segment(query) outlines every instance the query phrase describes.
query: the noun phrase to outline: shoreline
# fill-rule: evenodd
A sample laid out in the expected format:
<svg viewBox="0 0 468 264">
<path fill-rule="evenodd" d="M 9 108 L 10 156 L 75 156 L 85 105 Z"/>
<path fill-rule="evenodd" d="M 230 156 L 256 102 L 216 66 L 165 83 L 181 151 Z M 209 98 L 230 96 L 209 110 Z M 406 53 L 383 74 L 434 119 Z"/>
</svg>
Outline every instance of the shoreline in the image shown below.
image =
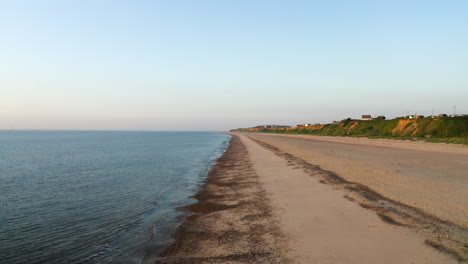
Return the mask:
<svg viewBox="0 0 468 264">
<path fill-rule="evenodd" d="M 193 213 L 187 208 L 193 204 L 193 200 L 197 200 L 197 195 L 203 190 L 207 180 L 213 168 L 229 147 L 232 135 L 224 134 L 229 136 L 222 142 L 219 148 L 214 151 L 212 156 L 200 175 L 205 175 L 193 185 L 193 190 L 191 190 L 191 194 L 187 194 L 185 202 L 179 204 L 179 206 L 174 206 L 170 207 L 178 214 L 173 222 L 172 220 L 169 229 L 173 231 L 167 231 L 161 238 L 159 228 L 153 227 L 151 241 L 156 237 L 156 242 L 150 245 L 145 245 L 141 249 L 140 258 L 134 263 L 154 263 L 159 257 L 163 253 L 175 242 L 174 234 L 181 225 L 185 223 L 192 213 Z M 180 133 L 186 133 L 185 131 Z"/>
<path fill-rule="evenodd" d="M 186 219 L 177 229 L 174 234 L 175 241 L 164 249 L 156 260 L 155 264 L 184 263 L 227 263 L 231 261 L 246 263 L 286 263 L 286 259 L 281 254 L 279 249 L 285 245 L 280 232 L 269 201 L 250 162 L 246 148 L 238 136 L 232 135 L 232 137 L 226 150 L 213 166 L 205 180 L 202 188 L 193 198 L 198 199 L 197 203 L 183 207 L 188 213 Z"/>
<path fill-rule="evenodd" d="M 256 141 L 244 135 L 233 134 L 226 151 L 217 161 L 208 175 L 201 190 L 194 196 L 199 202 L 185 207 L 189 215 L 177 229 L 174 235 L 175 241 L 164 250 L 156 260 L 156 264 L 195 263 L 310 263 L 310 258 L 319 263 L 326 263 L 323 254 L 311 255 L 310 251 L 326 252 L 331 246 L 323 247 L 323 240 L 336 245 L 326 258 L 331 259 L 368 258 L 374 261 L 389 258 L 390 263 L 401 263 L 409 260 L 427 263 L 449 263 L 465 260 L 460 237 L 441 238 L 453 225 L 402 204 L 397 203 L 364 186 L 348 181 L 337 175 L 306 162 L 265 143 Z M 343 212 L 351 213 L 351 218 L 343 222 L 335 223 L 335 227 L 325 227 L 331 234 L 318 232 L 310 214 L 319 214 L 318 217 L 329 217 L 337 214 L 335 206 L 329 206 L 328 202 L 337 203 Z M 339 240 L 351 240 L 363 241 L 367 247 L 375 247 L 375 250 L 354 252 L 351 245 L 343 245 Z M 297 232 L 298 224 L 297 218 L 303 218 L 306 230 L 312 228 L 315 232 Z M 301 182 L 284 179 L 296 174 L 303 178 Z M 331 200 L 324 200 L 319 204 L 308 204 L 314 200 L 333 196 Z M 335 228 L 346 228 L 336 237 L 333 233 Z M 297 192 L 303 194 L 295 200 L 287 200 Z M 303 208 L 316 207 L 317 212 L 309 212 Z M 297 184 L 286 190 L 280 185 Z M 262 156 L 270 155 L 261 165 Z M 430 232 L 434 232 L 433 239 L 427 239 Z M 356 235 L 354 229 L 361 230 L 362 234 Z M 398 250 L 407 252 L 399 257 Z M 277 167 L 276 175 L 270 171 Z M 344 203 L 350 203 L 352 208 L 348 208 Z M 272 184 L 270 177 L 277 177 Z M 260 155 L 260 151 L 270 153 Z M 343 263 L 362 263 L 353 261 Z M 277 156 L 276 161 L 270 156 Z M 461 234 L 467 231 L 462 228 Z M 341 188 L 345 185 L 351 188 Z M 321 211 L 328 211 L 322 215 Z M 396 251 L 389 255 L 389 251 Z M 318 243 L 315 239 L 321 239 Z"/>
</svg>

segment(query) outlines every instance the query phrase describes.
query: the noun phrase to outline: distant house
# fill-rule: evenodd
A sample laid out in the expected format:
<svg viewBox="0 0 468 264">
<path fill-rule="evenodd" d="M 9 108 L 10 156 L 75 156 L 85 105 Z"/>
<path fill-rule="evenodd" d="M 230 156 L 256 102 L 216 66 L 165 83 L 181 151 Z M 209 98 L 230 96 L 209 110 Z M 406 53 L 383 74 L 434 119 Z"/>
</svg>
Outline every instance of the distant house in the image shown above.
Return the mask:
<svg viewBox="0 0 468 264">
<path fill-rule="evenodd" d="M 421 119 L 425 117 L 422 115 L 409 115 L 408 118 L 411 119 Z"/>
<path fill-rule="evenodd" d="M 447 114 L 439 114 L 438 117 L 447 117 Z"/>
<path fill-rule="evenodd" d="M 372 120 L 372 119 L 371 115 L 362 115 L 361 121 L 362 120 Z"/>
</svg>

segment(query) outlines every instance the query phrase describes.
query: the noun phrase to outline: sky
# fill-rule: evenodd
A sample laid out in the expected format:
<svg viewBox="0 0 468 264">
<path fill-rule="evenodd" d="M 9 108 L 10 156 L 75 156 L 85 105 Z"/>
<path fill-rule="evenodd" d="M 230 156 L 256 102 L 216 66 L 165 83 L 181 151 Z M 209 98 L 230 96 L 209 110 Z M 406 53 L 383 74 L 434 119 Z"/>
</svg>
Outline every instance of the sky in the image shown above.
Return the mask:
<svg viewBox="0 0 468 264">
<path fill-rule="evenodd" d="M 266 124 L 326 123 L 347 118 L 359 118 L 362 114 L 383 115 L 389 118 L 411 114 L 453 113 L 455 104 L 457 113 L 468 113 L 468 1 L 395 0 L 339 1 L 212 0 L 125 1 L 107 0 L 56 1 L 46 0 L 0 0 L 0 129 L 159 130 L 222 130 Z"/>
</svg>

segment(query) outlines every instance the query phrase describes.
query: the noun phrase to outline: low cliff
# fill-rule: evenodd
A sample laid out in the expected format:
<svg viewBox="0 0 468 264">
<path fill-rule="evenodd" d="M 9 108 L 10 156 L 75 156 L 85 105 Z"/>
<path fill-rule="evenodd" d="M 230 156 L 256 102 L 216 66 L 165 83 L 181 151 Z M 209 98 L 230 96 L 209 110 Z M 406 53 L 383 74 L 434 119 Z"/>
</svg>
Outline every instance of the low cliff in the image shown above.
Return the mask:
<svg viewBox="0 0 468 264">
<path fill-rule="evenodd" d="M 443 139 L 452 138 L 458 138 L 462 141 L 468 141 L 468 116 L 460 116 L 456 117 L 445 117 L 413 119 L 374 120 L 365 121 L 361 120 L 344 120 L 338 123 L 319 125 L 279 128 L 269 128 L 261 127 L 236 129 L 232 131 L 251 132 L 284 133 L 293 134 L 305 134 L 331 136 L 355 136 L 378 137 L 409 138 Z"/>
</svg>

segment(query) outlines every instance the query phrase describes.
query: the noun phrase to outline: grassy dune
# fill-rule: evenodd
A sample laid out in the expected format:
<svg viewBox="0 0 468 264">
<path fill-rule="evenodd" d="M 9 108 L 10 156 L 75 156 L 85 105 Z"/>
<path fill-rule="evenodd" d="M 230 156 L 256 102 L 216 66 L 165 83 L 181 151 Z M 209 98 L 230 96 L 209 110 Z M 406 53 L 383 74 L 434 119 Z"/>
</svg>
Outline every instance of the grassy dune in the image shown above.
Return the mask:
<svg viewBox="0 0 468 264">
<path fill-rule="evenodd" d="M 270 128 L 261 127 L 237 129 L 233 131 L 248 132 L 281 133 L 294 134 L 304 134 L 328 136 L 358 136 L 384 138 L 407 139 L 421 139 L 432 142 L 439 142 L 468 144 L 468 116 L 462 116 L 458 117 L 446 117 L 414 119 L 404 119 L 404 118 L 389 120 L 376 119 L 368 121 L 346 119 L 338 123 L 319 125 L 314 125 L 306 127 Z"/>
</svg>

